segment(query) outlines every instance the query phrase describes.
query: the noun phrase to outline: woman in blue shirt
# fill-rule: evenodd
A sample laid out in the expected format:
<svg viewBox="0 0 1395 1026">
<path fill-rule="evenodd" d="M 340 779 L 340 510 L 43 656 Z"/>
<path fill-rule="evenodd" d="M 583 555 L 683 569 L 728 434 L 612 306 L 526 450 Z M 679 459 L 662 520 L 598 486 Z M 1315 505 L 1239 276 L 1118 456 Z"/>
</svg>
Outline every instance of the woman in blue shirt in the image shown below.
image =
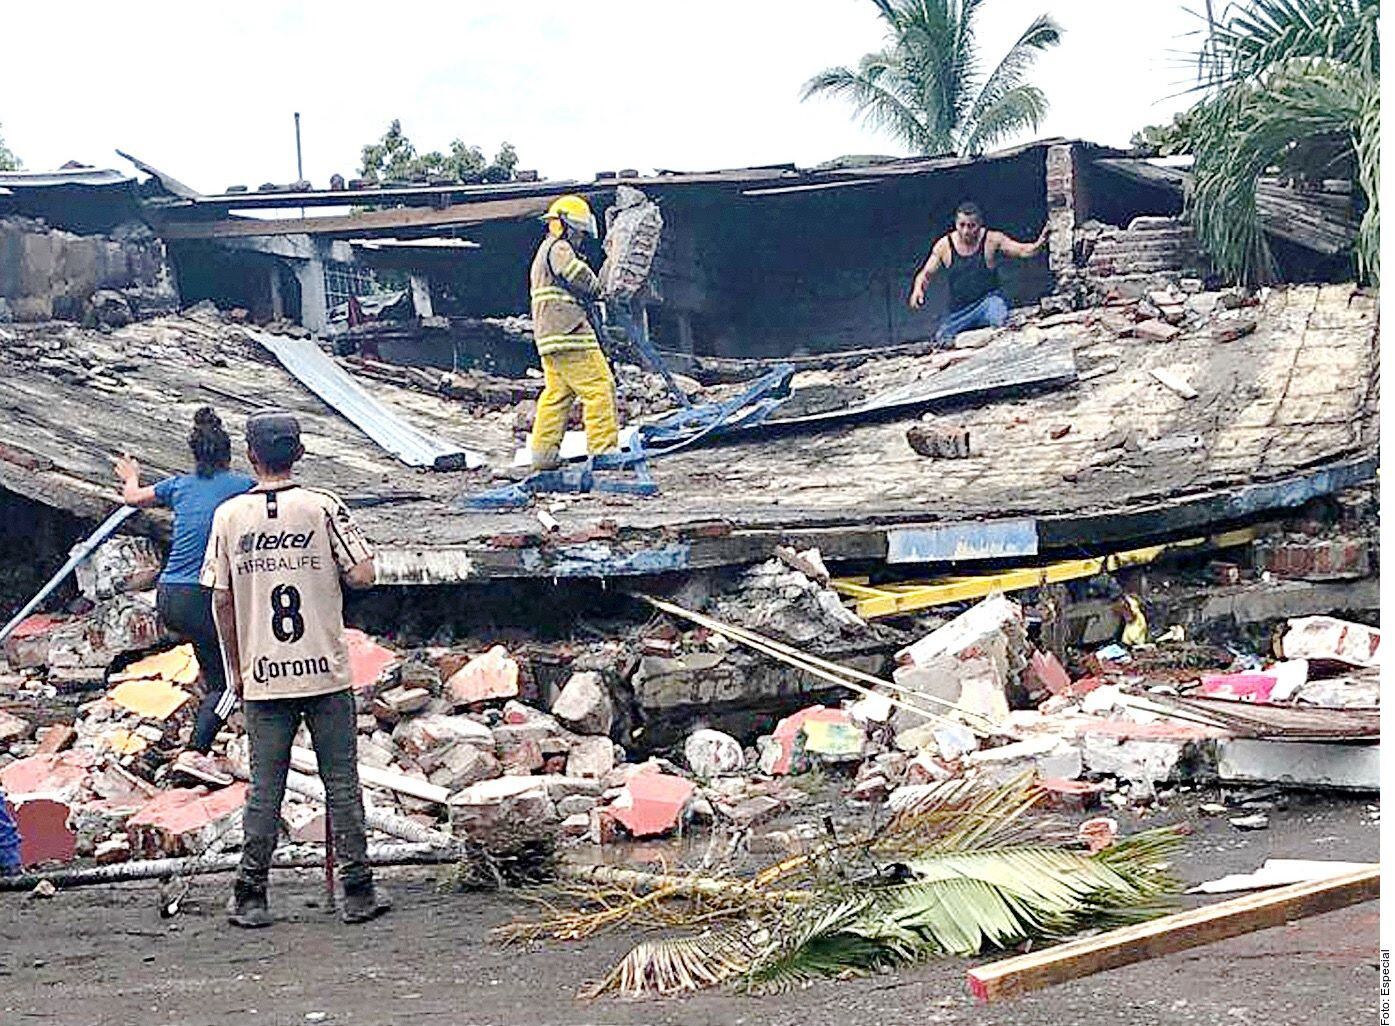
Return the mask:
<svg viewBox="0 0 1395 1026">
<path fill-rule="evenodd" d="M 189 747 L 176 758 L 175 770 L 216 785 L 231 784 L 232 777 L 209 752 L 220 726 L 233 709 L 236 697 L 226 686 L 225 667 L 213 617 L 210 592 L 198 583 L 215 509 L 226 499 L 247 491 L 255 482 L 251 477 L 230 470 L 231 443 L 219 417 L 210 406 L 197 410 L 188 442 L 195 461 L 195 473 L 166 478 L 153 486 L 141 486 L 139 462 L 127 455 L 116 461 L 116 472 L 121 481 L 123 502 L 137 507 L 165 506 L 173 510 L 174 520 L 170 549 L 157 589 L 157 608 L 167 628 L 193 644 L 206 688 Z"/>
</svg>

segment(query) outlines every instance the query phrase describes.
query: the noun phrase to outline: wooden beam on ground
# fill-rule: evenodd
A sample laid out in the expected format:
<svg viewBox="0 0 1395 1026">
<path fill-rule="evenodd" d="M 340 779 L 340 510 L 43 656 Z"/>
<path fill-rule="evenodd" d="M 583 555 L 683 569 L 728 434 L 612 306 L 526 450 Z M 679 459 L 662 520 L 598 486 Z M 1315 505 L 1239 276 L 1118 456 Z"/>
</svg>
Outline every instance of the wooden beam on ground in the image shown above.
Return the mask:
<svg viewBox="0 0 1395 1026">
<path fill-rule="evenodd" d="M 971 969 L 967 975 L 972 994 L 984 1001 L 999 1000 L 1080 977 L 1275 926 L 1378 898 L 1381 873 L 1378 866 L 1323 881 L 1291 885 L 1197 908 Z"/>
<path fill-rule="evenodd" d="M 370 766 L 360 762 L 357 767 L 361 785 L 380 787 L 423 800 L 443 805 L 447 804 L 450 794 L 448 789 L 404 774 Z M 303 773 L 318 774 L 318 760 L 313 750 L 295 746 L 291 753 L 291 768 Z"/>
</svg>

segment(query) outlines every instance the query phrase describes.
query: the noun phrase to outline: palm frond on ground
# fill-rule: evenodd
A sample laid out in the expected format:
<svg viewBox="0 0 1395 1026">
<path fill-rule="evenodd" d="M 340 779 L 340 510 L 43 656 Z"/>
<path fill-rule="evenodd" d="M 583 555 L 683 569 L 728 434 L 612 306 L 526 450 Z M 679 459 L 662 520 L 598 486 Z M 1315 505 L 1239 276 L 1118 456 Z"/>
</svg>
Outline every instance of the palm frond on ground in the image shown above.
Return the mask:
<svg viewBox="0 0 1395 1026">
<path fill-rule="evenodd" d="M 1094 855 L 1032 838 L 1033 825 L 1024 818 L 1039 796 L 1028 780 L 983 791 L 959 781 L 932 791 L 919 804 L 898 814 L 876 835 L 798 863 L 788 859 L 781 879 L 803 873 L 807 901 L 749 906 L 749 914 L 737 924 L 685 938 L 646 941 L 637 946 L 589 993 L 670 994 L 725 984 L 760 990 L 784 988 L 815 977 L 859 974 L 945 955 L 967 956 L 1036 939 L 1059 939 L 1083 928 L 1136 922 L 1164 912 L 1180 885 L 1165 866 L 1180 837 L 1169 828 L 1142 833 Z M 860 852 L 871 858 L 915 854 L 867 871 L 854 857 Z M 1045 820 L 1041 833 L 1056 837 L 1057 825 Z"/>
</svg>

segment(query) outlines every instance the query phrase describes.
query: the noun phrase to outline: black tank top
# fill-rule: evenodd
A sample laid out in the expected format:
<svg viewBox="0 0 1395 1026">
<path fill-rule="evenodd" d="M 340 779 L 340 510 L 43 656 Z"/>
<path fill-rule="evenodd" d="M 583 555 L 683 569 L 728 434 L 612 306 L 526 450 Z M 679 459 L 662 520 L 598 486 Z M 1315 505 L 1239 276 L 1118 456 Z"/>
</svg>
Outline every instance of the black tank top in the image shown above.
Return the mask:
<svg viewBox="0 0 1395 1026">
<path fill-rule="evenodd" d="M 974 254 L 965 257 L 955 249 L 953 239 L 948 239 L 951 256 L 951 261 L 947 268 L 950 309 L 957 310 L 971 306 L 999 287 L 997 268 L 988 268 L 985 251 L 986 232 Z"/>
</svg>

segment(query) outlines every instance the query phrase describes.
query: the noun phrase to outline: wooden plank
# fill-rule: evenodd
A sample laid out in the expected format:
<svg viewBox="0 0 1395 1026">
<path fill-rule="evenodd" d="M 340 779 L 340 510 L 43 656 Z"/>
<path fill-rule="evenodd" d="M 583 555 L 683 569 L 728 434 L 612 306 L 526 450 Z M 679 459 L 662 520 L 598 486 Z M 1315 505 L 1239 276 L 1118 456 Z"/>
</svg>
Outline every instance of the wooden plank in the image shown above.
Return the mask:
<svg viewBox="0 0 1395 1026">
<path fill-rule="evenodd" d="M 1380 875 L 1378 866 L 1320 882 L 1298 884 L 1216 903 L 971 969 L 967 975 L 972 994 L 984 1001 L 998 1000 L 1073 979 L 1279 925 L 1378 898 Z"/>
<path fill-rule="evenodd" d="M 360 784 L 384 788 L 434 803 L 445 805 L 450 797 L 449 789 L 406 775 L 359 763 L 358 772 Z M 303 773 L 318 774 L 318 760 L 313 750 L 294 746 L 291 753 L 291 767 Z"/>
</svg>

